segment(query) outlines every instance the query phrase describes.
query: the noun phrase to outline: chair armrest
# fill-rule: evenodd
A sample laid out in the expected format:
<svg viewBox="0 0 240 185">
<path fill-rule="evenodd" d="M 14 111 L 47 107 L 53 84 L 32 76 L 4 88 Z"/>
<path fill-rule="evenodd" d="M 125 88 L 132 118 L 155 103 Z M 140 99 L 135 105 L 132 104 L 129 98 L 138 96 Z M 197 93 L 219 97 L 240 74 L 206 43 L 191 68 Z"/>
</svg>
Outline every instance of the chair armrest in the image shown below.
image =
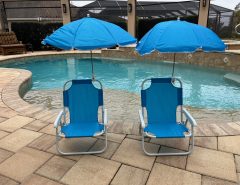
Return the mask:
<svg viewBox="0 0 240 185">
<path fill-rule="evenodd" d="M 104 109 L 104 125 L 108 125 L 108 120 L 107 113 L 107 109 Z"/>
<path fill-rule="evenodd" d="M 65 111 L 61 110 L 58 115 L 54 123 L 54 128 L 57 128 L 59 125 L 62 117 L 64 113 L 64 112 Z"/>
<path fill-rule="evenodd" d="M 142 110 L 139 110 L 139 115 L 142 129 L 143 128 L 147 127 L 146 126 L 145 122 L 144 121 Z"/>
<path fill-rule="evenodd" d="M 188 111 L 184 108 L 182 109 L 184 110 L 182 110 L 184 114 L 192 126 L 193 125 L 195 128 L 197 126 L 197 122 L 195 120 Z"/>
</svg>

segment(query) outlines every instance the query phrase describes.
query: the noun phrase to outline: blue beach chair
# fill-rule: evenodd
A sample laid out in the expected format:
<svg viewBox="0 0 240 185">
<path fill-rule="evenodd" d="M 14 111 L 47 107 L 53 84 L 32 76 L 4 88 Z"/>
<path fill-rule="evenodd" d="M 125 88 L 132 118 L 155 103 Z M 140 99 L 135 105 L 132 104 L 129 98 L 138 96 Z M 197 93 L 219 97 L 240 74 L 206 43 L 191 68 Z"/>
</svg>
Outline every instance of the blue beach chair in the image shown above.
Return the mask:
<svg viewBox="0 0 240 185">
<path fill-rule="evenodd" d="M 169 155 L 187 155 L 191 153 L 193 149 L 194 145 L 194 128 L 197 124 L 193 117 L 182 106 L 183 99 L 182 92 L 182 84 L 180 80 L 176 78 L 154 78 L 143 81 L 142 85 L 141 96 L 141 100 L 142 110 L 139 110 L 139 114 L 141 123 L 142 137 L 142 147 L 144 152 L 148 155 L 154 156 Z M 191 138 L 191 144 L 188 151 L 184 152 L 172 153 L 150 153 L 145 149 L 144 140 L 145 137 L 156 138 L 180 138 L 178 139 L 189 137 Z M 151 81 L 151 86 L 144 90 L 145 83 Z M 147 115 L 147 123 L 145 123 L 144 118 L 144 112 L 145 108 Z M 188 130 L 187 126 L 188 120 L 192 128 Z M 180 113 L 179 121 L 177 121 L 177 113 Z M 183 121 L 183 115 L 184 115 L 187 120 Z M 174 86 L 177 85 L 181 87 Z"/>
<path fill-rule="evenodd" d="M 56 143 L 57 149 L 60 154 L 67 155 L 90 154 L 101 153 L 105 151 L 107 147 L 107 111 L 103 105 L 103 95 L 102 84 L 97 80 L 85 79 L 87 80 L 72 80 L 65 83 L 63 90 L 63 100 L 64 108 L 59 114 L 53 126 L 56 128 Z M 59 146 L 59 142 L 62 137 L 66 138 L 70 138 L 93 137 L 102 135 L 105 134 L 105 144 L 104 148 L 98 151 L 82 152 L 66 152 L 61 150 Z M 101 108 L 102 112 L 102 119 L 103 123 L 99 123 L 98 118 L 98 109 Z M 100 89 L 97 88 L 92 84 L 97 82 L 100 86 Z M 66 118 L 67 112 L 69 112 L 69 123 L 67 123 Z M 66 88 L 71 84 L 70 88 Z"/>
</svg>

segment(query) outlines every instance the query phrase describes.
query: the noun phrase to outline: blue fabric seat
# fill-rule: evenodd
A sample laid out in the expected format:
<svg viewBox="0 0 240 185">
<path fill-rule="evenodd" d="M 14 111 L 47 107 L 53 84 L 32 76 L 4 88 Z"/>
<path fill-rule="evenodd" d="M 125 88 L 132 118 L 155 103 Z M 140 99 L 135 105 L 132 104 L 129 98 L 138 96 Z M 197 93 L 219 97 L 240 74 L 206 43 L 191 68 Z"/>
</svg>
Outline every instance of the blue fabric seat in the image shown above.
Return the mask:
<svg viewBox="0 0 240 185">
<path fill-rule="evenodd" d="M 145 129 L 144 127 L 144 132 L 148 132 L 152 134 L 158 138 L 183 138 L 185 137 L 184 132 L 188 132 L 189 131 L 187 127 L 185 125 L 177 123 L 163 123 L 161 124 L 148 124 L 148 125 Z"/>
<path fill-rule="evenodd" d="M 176 113 L 177 107 L 182 105 L 182 88 L 176 87 L 172 84 L 172 78 L 152 78 L 151 81 L 151 86 L 146 89 L 141 91 L 142 106 L 146 108 L 147 112 L 148 126 L 143 130 L 149 132 L 160 138 L 173 138 L 175 137 L 180 138 L 184 136 L 184 132 L 188 129 L 183 125 L 178 125 L 176 118 Z"/>
<path fill-rule="evenodd" d="M 66 82 L 64 86 L 63 97 L 63 102 L 64 108 L 59 114 L 54 124 L 56 129 L 57 137 L 57 144 L 56 142 L 58 152 L 64 155 L 71 155 L 101 153 L 107 148 L 107 114 L 107 110 L 103 106 L 103 95 L 102 84 L 97 80 L 87 79 L 82 80 L 73 80 Z M 92 137 L 97 136 L 105 134 L 105 145 L 103 149 L 95 151 L 73 152 L 64 152 L 59 148 L 61 148 L 58 143 L 60 141 L 59 137 L 64 137 L 69 139 L 71 138 Z M 103 124 L 99 123 L 98 118 L 98 111 L 101 107 L 102 111 Z M 67 124 L 65 117 L 67 113 L 68 109 L 70 121 Z M 98 82 L 101 88 L 97 88 L 93 85 Z M 67 86 L 71 83 L 70 87 Z M 64 123 L 61 121 L 64 120 Z"/>
<path fill-rule="evenodd" d="M 61 127 L 61 131 L 65 136 L 66 138 L 70 138 L 87 137 L 91 137 L 95 134 L 99 132 L 104 132 L 104 125 L 102 124 L 97 123 L 99 122 L 95 122 L 93 123 L 85 123 L 81 124 L 75 123 L 69 123 L 68 125 L 64 126 Z"/>
<path fill-rule="evenodd" d="M 139 112 L 142 130 L 142 143 L 143 151 L 148 155 L 154 156 L 167 155 L 186 155 L 191 153 L 194 144 L 193 137 L 193 128 L 196 124 L 196 121 L 192 117 L 182 106 L 183 102 L 182 89 L 182 84 L 180 80 L 176 78 L 154 78 L 146 80 L 142 83 L 141 98 L 141 102 L 142 108 Z M 191 137 L 192 141 L 191 146 L 187 152 L 183 152 L 161 153 L 163 152 L 155 153 L 151 153 L 146 150 L 144 142 L 144 137 L 160 138 L 180 138 Z M 147 81 L 151 81 L 151 84 L 148 88 L 144 89 L 144 85 Z M 145 124 L 144 117 L 144 109 L 146 109 L 147 121 L 148 124 Z M 180 117 L 179 115 L 180 120 L 177 120 L 177 109 L 179 109 Z M 187 124 L 188 120 L 191 124 L 191 129 L 188 129 Z M 185 114 L 186 119 L 187 120 L 183 121 L 183 114 Z M 178 122 L 181 121 L 181 124 Z"/>
<path fill-rule="evenodd" d="M 69 108 L 70 116 L 70 122 L 67 126 L 62 126 L 61 131 L 65 136 L 66 138 L 77 137 L 87 137 L 94 136 L 95 133 L 104 129 L 98 122 L 98 107 L 103 105 L 103 96 L 102 89 L 98 89 L 93 86 L 92 80 L 86 80 L 73 80 L 70 88 L 64 91 L 63 95 L 64 99 L 64 106 Z"/>
</svg>

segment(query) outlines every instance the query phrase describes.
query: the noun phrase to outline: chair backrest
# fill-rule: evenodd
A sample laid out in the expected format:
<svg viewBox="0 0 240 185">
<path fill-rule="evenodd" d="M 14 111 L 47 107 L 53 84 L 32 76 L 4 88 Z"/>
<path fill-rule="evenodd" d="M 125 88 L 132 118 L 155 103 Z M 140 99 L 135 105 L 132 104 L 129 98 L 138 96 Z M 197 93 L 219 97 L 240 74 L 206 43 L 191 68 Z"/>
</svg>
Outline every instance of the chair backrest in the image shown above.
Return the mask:
<svg viewBox="0 0 240 185">
<path fill-rule="evenodd" d="M 6 45 L 17 44 L 19 43 L 16 36 L 14 32 L 0 32 L 0 45 Z"/>
<path fill-rule="evenodd" d="M 103 105 L 103 93 L 102 89 L 97 89 L 93 84 L 91 79 L 82 80 L 72 80 L 72 84 L 70 88 L 66 90 L 63 91 L 63 93 L 64 107 L 68 107 L 70 115 L 70 122 L 73 124 L 89 123 L 94 122 L 98 122 L 98 107 Z"/>
<path fill-rule="evenodd" d="M 172 84 L 172 78 L 152 78 L 150 87 L 144 90 L 141 90 L 141 101 L 142 107 L 145 107 L 147 111 L 148 123 L 151 124 L 172 123 L 176 123 L 176 111 L 178 106 L 183 104 L 182 103 L 182 89 L 181 87 L 177 87 Z"/>
</svg>

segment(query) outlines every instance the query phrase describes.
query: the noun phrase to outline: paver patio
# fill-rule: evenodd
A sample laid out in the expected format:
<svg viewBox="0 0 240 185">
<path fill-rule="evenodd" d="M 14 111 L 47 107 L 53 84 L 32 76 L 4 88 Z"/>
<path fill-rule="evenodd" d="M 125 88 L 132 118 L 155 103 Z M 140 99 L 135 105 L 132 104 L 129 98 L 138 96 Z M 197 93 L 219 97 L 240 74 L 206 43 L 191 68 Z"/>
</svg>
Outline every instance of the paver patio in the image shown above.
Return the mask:
<svg viewBox="0 0 240 185">
<path fill-rule="evenodd" d="M 90 156 L 83 156 L 67 173 L 63 178 L 61 181 L 67 184 L 76 185 L 80 184 L 91 185 L 93 184 L 106 185 L 110 183 L 112 178 L 118 170 L 121 164 L 117 162 L 101 158 L 94 156 L 88 155 Z"/>
<path fill-rule="evenodd" d="M 117 185 L 128 184 L 139 185 L 143 185 L 145 184 L 147 180 L 149 175 L 149 171 L 144 170 L 137 168 L 125 165 L 122 165 L 118 172 L 115 176 L 111 183 L 111 185 Z"/>
<path fill-rule="evenodd" d="M 13 184 L 36 185 L 40 184 L 57 185 L 62 184 L 105 185 L 109 184 L 116 185 L 126 184 L 137 185 L 149 184 L 147 185 L 164 184 L 175 185 L 179 184 L 204 185 L 231 185 L 239 183 L 240 169 L 240 124 L 239 120 L 222 124 L 211 122 L 209 124 L 199 123 L 199 127 L 195 130 L 198 137 L 194 138 L 196 146 L 192 154 L 188 156 L 182 156 L 150 157 L 145 155 L 141 149 L 141 144 L 138 132 L 138 126 L 136 122 L 126 119 L 121 124 L 121 120 L 113 121 L 114 116 L 111 117 L 108 139 L 109 139 L 109 146 L 105 153 L 96 155 L 76 156 L 61 156 L 56 152 L 55 139 L 55 131 L 53 127 L 53 121 L 56 116 L 56 111 L 46 109 L 34 104 L 29 104 L 21 99 L 18 93 L 19 88 L 21 91 L 21 84 L 27 85 L 31 75 L 28 71 L 15 69 L 6 69 L 0 68 L 0 180 L 0 184 Z M 103 137 L 96 138 L 74 139 L 70 141 L 62 140 L 61 143 L 62 150 L 77 150 L 86 151 L 98 149 L 103 146 Z M 170 150 L 187 150 L 189 142 L 188 140 L 153 140 L 146 139 L 146 146 L 148 150 L 166 152 Z M 41 53 L 42 54 L 49 54 L 49 52 Z M 123 130 L 123 125 L 127 126 Z"/>
<path fill-rule="evenodd" d="M 60 180 L 70 168 L 74 167 L 73 166 L 76 162 L 72 160 L 57 156 L 55 156 L 52 158 L 41 167 L 36 173 L 40 175 L 44 176 L 48 178 L 56 180 Z"/>
<path fill-rule="evenodd" d="M 133 166 L 147 170 L 151 170 L 152 167 L 155 160 L 155 157 L 151 157 L 144 155 L 143 151 L 141 149 L 141 142 L 139 141 L 134 140 L 130 139 L 124 139 L 124 140 L 118 149 L 113 156 L 112 159 L 113 160 L 129 165 Z M 160 147 L 154 144 L 149 143 L 147 144 L 146 145 L 146 149 L 149 151 L 153 152 L 157 152 L 159 148 Z"/>
<path fill-rule="evenodd" d="M 196 146 L 192 154 L 188 158 L 187 166 L 186 168 L 187 170 L 202 174 L 224 179 L 231 181 L 237 181 L 236 168 L 234 161 L 234 157 L 233 154 L 203 148 L 197 147 Z"/>
<path fill-rule="evenodd" d="M 182 169 L 185 169 L 187 160 L 187 156 L 158 156 L 156 160 L 156 162 L 164 164 L 170 166 Z M 160 152 L 183 152 L 183 151 L 176 149 L 162 146 L 160 150 Z"/>
<path fill-rule="evenodd" d="M 8 135 L 0 140 L 0 147 L 7 150 L 15 152 L 22 148 L 23 147 L 30 143 L 34 140 L 42 135 L 41 133 L 36 132 L 24 129 L 20 129 Z"/>
<path fill-rule="evenodd" d="M 240 136 L 228 136 L 224 137 L 219 137 L 218 140 L 218 146 L 219 150 L 229 152 L 240 155 Z"/>
<path fill-rule="evenodd" d="M 27 124 L 33 121 L 33 119 L 28 117 L 19 116 L 15 116 L 7 120 L 0 123 L 0 128 L 1 130 L 9 132 L 13 132 Z"/>
<path fill-rule="evenodd" d="M 49 159 L 52 155 L 48 153 L 44 153 L 44 152 L 28 148 L 23 148 L 17 153 L 12 156 L 0 164 L 0 173 L 17 181 L 22 182 L 26 177 L 30 175 L 36 170 Z"/>
<path fill-rule="evenodd" d="M 147 185 L 153 185 L 160 184 L 158 185 L 172 184 L 179 185 L 183 184 L 190 185 L 201 185 L 201 175 L 187 171 L 172 167 L 156 163 L 155 164 L 148 180 Z"/>
</svg>

